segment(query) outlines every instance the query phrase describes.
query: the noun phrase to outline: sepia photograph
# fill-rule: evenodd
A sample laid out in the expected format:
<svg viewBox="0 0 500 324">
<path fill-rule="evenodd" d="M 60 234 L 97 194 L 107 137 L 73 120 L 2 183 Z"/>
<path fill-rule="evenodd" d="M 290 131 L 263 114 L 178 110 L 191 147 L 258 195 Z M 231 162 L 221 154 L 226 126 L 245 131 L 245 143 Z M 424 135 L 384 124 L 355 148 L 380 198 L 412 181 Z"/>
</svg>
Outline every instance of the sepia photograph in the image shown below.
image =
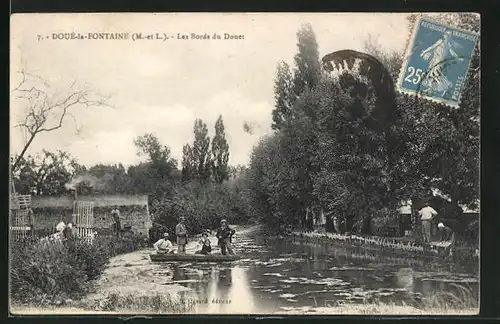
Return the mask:
<svg viewBox="0 0 500 324">
<path fill-rule="evenodd" d="M 407 13 L 119 13 L 13 14 L 10 23 L 10 119 L 9 308 L 11 316 L 36 315 L 195 315 L 475 315 L 479 313 L 480 208 L 480 14 L 465 12 Z"/>
</svg>

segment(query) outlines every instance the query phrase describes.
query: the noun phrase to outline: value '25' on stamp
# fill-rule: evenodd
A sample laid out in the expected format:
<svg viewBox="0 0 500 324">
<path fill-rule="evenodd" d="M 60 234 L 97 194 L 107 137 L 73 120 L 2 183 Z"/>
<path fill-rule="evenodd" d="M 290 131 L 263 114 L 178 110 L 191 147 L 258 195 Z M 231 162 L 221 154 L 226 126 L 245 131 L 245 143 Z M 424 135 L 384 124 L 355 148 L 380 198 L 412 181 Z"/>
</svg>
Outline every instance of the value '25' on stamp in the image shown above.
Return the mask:
<svg viewBox="0 0 500 324">
<path fill-rule="evenodd" d="M 459 107 L 461 94 L 465 85 L 471 59 L 478 40 L 479 35 L 473 32 L 438 23 L 422 18 L 415 25 L 412 39 L 409 44 L 398 82 L 398 91 L 418 96 L 454 107 Z"/>
</svg>

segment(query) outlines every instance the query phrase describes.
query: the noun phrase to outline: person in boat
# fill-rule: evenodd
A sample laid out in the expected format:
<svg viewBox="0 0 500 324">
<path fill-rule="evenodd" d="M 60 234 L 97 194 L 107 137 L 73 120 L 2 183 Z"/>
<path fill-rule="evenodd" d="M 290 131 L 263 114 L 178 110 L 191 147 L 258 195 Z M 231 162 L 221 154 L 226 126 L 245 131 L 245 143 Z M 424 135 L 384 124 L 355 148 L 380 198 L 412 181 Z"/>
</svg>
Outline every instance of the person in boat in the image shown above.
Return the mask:
<svg viewBox="0 0 500 324">
<path fill-rule="evenodd" d="M 234 251 L 232 245 L 232 237 L 235 233 L 235 230 L 230 228 L 227 224 L 227 222 L 224 218 L 221 222 L 221 226 L 218 230 L 216 236 L 218 239 L 218 244 L 221 248 L 221 251 L 222 255 L 226 255 L 228 252 L 230 255 L 234 255 Z"/>
<path fill-rule="evenodd" d="M 185 217 L 181 216 L 179 222 L 176 226 L 175 230 L 177 238 L 178 252 L 179 253 L 185 253 L 185 247 L 187 243 L 187 230 L 185 224 L 184 225 Z"/>
<path fill-rule="evenodd" d="M 169 235 L 166 231 L 162 238 L 155 243 L 154 244 L 155 251 L 159 254 L 162 254 L 173 253 L 173 245 L 171 241 L 169 239 Z"/>
<path fill-rule="evenodd" d="M 202 248 L 195 253 L 198 254 L 202 254 L 207 255 L 211 253 L 211 242 L 209 238 L 208 239 L 208 234 L 207 232 L 203 232 L 199 243 L 201 247 Z"/>
</svg>

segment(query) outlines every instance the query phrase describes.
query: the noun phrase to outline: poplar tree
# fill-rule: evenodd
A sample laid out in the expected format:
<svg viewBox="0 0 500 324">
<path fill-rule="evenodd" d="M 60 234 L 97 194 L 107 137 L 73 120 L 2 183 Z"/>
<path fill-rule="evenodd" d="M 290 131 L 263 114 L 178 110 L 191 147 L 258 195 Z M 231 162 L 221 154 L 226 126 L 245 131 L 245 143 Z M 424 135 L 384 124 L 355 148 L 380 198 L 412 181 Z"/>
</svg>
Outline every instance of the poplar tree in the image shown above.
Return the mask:
<svg viewBox="0 0 500 324">
<path fill-rule="evenodd" d="M 184 182 L 192 180 L 195 175 L 194 163 L 193 152 L 191 147 L 188 143 L 183 146 L 182 168 L 182 181 Z"/>
<path fill-rule="evenodd" d="M 289 66 L 286 62 L 280 62 L 278 65 L 274 82 L 274 91 L 275 107 L 272 113 L 273 120 L 272 129 L 277 130 L 283 129 L 288 123 L 290 121 L 292 109 L 294 92 L 293 79 L 292 73 Z"/>
<path fill-rule="evenodd" d="M 196 177 L 200 182 L 205 183 L 210 177 L 211 161 L 209 149 L 210 147 L 210 137 L 208 136 L 208 132 L 207 125 L 200 119 L 196 119 L 194 126 L 194 142 L 192 147 L 193 163 L 194 169 L 196 173 Z"/>
<path fill-rule="evenodd" d="M 215 124 L 215 134 L 212 140 L 212 173 L 215 183 L 221 184 L 225 180 L 229 179 L 229 171 L 228 167 L 229 153 L 229 146 L 225 137 L 225 131 L 222 116 L 219 116 Z"/>
</svg>

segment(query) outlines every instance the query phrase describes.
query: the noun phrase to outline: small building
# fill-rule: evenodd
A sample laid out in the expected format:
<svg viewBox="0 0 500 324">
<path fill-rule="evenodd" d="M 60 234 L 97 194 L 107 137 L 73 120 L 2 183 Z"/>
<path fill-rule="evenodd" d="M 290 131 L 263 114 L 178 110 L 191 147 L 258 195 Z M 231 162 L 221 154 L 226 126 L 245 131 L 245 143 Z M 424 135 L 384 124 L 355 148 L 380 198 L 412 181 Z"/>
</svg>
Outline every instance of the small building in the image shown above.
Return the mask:
<svg viewBox="0 0 500 324">
<path fill-rule="evenodd" d="M 139 234 L 148 235 L 149 230 L 152 226 L 152 221 L 149 212 L 147 195 L 130 195 L 119 194 L 115 195 L 98 195 L 78 196 L 78 201 L 84 201 L 93 202 L 93 225 L 95 230 L 99 233 L 111 233 L 114 221 L 110 211 L 117 206 L 123 219 L 121 221 L 122 228 L 129 229 L 133 232 Z M 67 223 L 73 221 L 73 208 L 75 199 L 72 195 L 54 196 L 42 196 L 32 196 L 32 207 L 35 218 L 35 222 L 34 227 L 35 231 L 50 230 L 60 221 Z"/>
</svg>

